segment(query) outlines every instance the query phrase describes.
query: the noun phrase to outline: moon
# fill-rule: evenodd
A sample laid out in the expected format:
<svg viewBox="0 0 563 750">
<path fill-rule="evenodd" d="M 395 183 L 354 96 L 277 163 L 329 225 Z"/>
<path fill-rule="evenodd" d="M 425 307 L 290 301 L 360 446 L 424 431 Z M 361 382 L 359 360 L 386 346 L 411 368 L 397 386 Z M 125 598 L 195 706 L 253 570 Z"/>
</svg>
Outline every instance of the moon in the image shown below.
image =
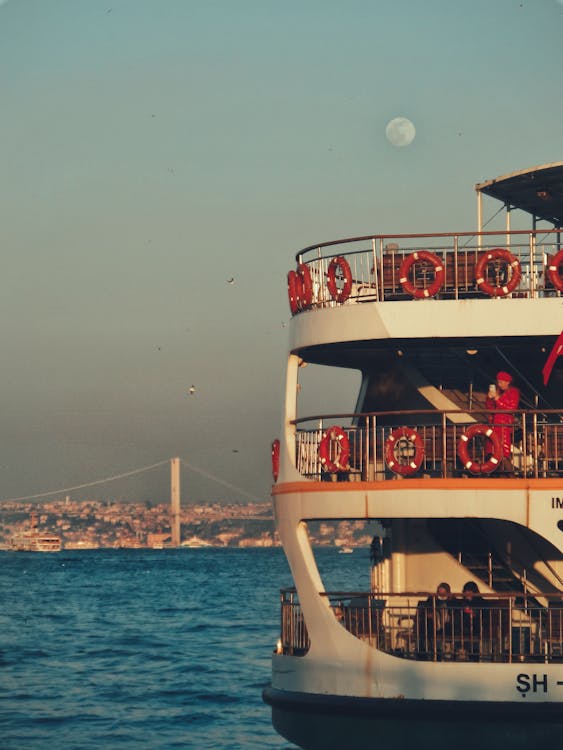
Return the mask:
<svg viewBox="0 0 563 750">
<path fill-rule="evenodd" d="M 408 119 L 404 117 L 398 117 L 391 120 L 386 127 L 386 136 L 388 140 L 393 146 L 400 147 L 410 145 L 414 139 L 416 134 L 416 130 L 414 124 Z"/>
</svg>

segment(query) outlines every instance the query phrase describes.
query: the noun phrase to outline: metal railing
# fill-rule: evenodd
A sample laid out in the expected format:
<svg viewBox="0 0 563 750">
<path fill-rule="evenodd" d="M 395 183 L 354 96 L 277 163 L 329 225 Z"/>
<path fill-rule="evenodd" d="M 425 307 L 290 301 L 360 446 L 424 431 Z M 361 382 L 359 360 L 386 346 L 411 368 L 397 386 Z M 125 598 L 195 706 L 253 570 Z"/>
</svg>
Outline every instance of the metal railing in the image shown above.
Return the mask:
<svg viewBox="0 0 563 750">
<path fill-rule="evenodd" d="M 416 434 L 422 447 L 422 458 L 418 470 L 406 474 L 416 477 L 452 477 L 472 474 L 459 457 L 460 442 L 467 428 L 476 423 L 492 426 L 494 430 L 504 431 L 513 446 L 509 460 L 500 460 L 491 473 L 485 472 L 479 476 L 501 477 L 512 476 L 542 478 L 563 476 L 563 410 L 521 410 L 511 413 L 513 423 L 508 425 L 489 425 L 493 413 L 485 410 L 467 410 L 447 411 L 427 410 L 423 411 L 384 412 L 361 414 L 338 414 L 300 418 L 296 420 L 296 467 L 303 476 L 321 481 L 373 481 L 397 478 L 397 466 L 409 465 L 417 448 L 408 437 L 393 441 L 394 472 L 389 465 L 389 440 L 396 429 L 406 426 Z M 327 431 L 334 425 L 342 427 L 349 445 L 348 468 L 334 472 L 328 471 L 320 456 L 321 443 Z M 474 463 L 483 465 L 491 451 L 491 442 L 485 437 L 478 436 L 465 445 Z M 340 447 L 335 441 L 328 446 L 336 455 Z"/>
<path fill-rule="evenodd" d="M 310 645 L 310 641 L 309 637 L 295 589 L 282 589 L 280 593 L 281 601 L 281 648 L 283 653 L 291 655 L 304 655 L 309 649 Z"/>
<path fill-rule="evenodd" d="M 524 662 L 563 662 L 563 595 L 546 594 L 529 600 L 523 594 L 481 595 L 479 603 L 469 603 L 462 598 L 462 594 L 455 595 L 445 603 L 436 599 L 435 595 L 421 592 L 406 594 L 380 594 L 360 592 L 333 592 L 321 594 L 328 598 L 335 617 L 345 629 L 374 648 L 402 658 L 427 661 Z M 294 588 L 281 591 L 281 653 L 304 656 L 311 644 Z M 539 605 L 537 599 L 545 600 L 545 606 Z"/>
<path fill-rule="evenodd" d="M 376 235 L 335 241 L 306 248 L 296 255 L 297 262 L 307 265 L 311 279 L 311 307 L 315 308 L 362 302 L 411 299 L 401 283 L 401 267 L 406 258 L 416 252 L 429 251 L 441 261 L 444 277 L 444 282 L 435 299 L 454 299 L 488 296 L 478 287 L 475 270 L 482 252 L 494 249 L 505 249 L 518 260 L 521 276 L 517 286 L 510 295 L 527 298 L 562 295 L 550 280 L 548 272 L 549 262 L 561 249 L 560 230 L 556 230 L 438 234 L 384 236 Z M 351 275 L 351 290 L 345 300 L 337 301 L 331 293 L 328 284 L 330 262 L 337 257 L 343 258 L 349 266 Z M 432 282 L 435 270 L 421 262 L 415 266 L 413 282 L 416 287 L 427 288 Z M 505 265 L 492 263 L 489 272 L 494 286 L 507 283 L 501 278 L 512 272 Z M 341 288 L 343 281 L 338 270 L 336 281 L 337 287 Z"/>
</svg>

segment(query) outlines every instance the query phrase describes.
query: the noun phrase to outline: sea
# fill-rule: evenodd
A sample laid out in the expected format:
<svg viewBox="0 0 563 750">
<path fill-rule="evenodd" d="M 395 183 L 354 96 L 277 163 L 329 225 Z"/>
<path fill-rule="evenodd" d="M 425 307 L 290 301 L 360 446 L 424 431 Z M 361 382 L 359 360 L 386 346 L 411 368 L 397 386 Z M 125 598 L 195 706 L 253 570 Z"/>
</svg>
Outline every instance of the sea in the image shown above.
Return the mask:
<svg viewBox="0 0 563 750">
<path fill-rule="evenodd" d="M 251 549 L 181 548 L 158 550 L 95 550 L 46 553 L 0 552 L 0 749 L 5 750 L 42 750 L 53 747 L 68 750 L 164 750 L 176 748 L 247 750 L 293 750 L 293 746 L 273 731 L 269 707 L 262 702 L 262 690 L 270 681 L 270 657 L 279 636 L 279 590 L 293 583 L 281 548 L 255 548 Z M 365 548 L 343 555 L 332 546 L 315 552 L 327 589 L 356 590 L 369 586 L 369 552 Z"/>
</svg>

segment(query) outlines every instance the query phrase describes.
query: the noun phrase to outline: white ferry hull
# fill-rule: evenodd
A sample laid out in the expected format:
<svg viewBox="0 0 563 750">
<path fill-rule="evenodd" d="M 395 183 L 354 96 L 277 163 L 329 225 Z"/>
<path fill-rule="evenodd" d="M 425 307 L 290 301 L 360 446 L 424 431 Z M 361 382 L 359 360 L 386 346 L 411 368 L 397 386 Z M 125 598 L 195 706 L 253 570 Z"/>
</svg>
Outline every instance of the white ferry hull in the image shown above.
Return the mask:
<svg viewBox="0 0 563 750">
<path fill-rule="evenodd" d="M 37 517 L 36 513 L 31 513 L 30 528 L 15 534 L 10 541 L 10 551 L 29 552 L 59 552 L 62 548 L 62 542 L 60 537 L 52 533 L 40 531 L 37 527 Z"/>
<path fill-rule="evenodd" d="M 40 538 L 28 535 L 24 536 L 16 537 L 12 540 L 9 548 L 11 551 L 28 552 L 51 553 L 61 552 L 62 544 L 60 538 L 56 537 L 50 537 Z"/>
<path fill-rule="evenodd" d="M 278 733 L 305 750 L 385 748 L 404 750 L 452 745 L 457 750 L 516 750 L 559 745 L 563 734 L 563 366 L 563 161 L 526 170 L 478 185 L 478 232 L 369 236 L 330 241 L 301 250 L 287 278 L 291 314 L 283 421 L 279 438 L 272 445 L 273 504 L 276 526 L 291 571 L 292 585 L 281 590 L 281 632 L 272 661 L 272 683 L 263 693 Z M 315 552 L 315 541 L 332 528 L 342 553 L 350 543 L 345 534 L 357 527 L 369 559 L 369 587 L 361 583 L 363 575 L 342 564 L 343 575 Z M 506 231 L 482 232 L 481 196 L 501 200 L 507 211 Z M 510 230 L 510 213 L 518 208 L 533 216 L 533 230 Z M 333 579 L 351 581 L 346 591 L 328 586 Z M 542 214 L 539 200 L 549 195 L 550 215 Z M 554 224 L 554 229 L 536 230 L 538 217 Z M 309 404 L 327 404 L 321 415 Z"/>
<path fill-rule="evenodd" d="M 272 662 L 272 685 L 264 691 L 264 699 L 272 708 L 272 724 L 281 735 L 305 750 L 328 750 L 345 747 L 354 750 L 379 745 L 397 748 L 417 747 L 430 750 L 438 743 L 451 743 L 461 750 L 475 748 L 477 730 L 481 750 L 496 750 L 506 742 L 516 750 L 539 746 L 539 741 L 554 742 L 563 730 L 563 665 L 549 665 L 541 663 L 490 664 L 430 663 L 406 661 L 389 656 L 361 643 L 350 645 L 349 658 L 336 661 L 326 658 L 295 657 L 274 654 Z"/>
</svg>

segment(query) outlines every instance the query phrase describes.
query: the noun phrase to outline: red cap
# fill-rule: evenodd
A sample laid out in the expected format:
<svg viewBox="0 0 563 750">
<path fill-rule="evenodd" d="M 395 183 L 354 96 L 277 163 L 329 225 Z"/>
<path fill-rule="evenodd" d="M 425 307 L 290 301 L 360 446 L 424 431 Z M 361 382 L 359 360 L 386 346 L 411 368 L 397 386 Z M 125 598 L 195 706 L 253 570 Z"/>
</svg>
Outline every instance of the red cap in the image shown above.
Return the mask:
<svg viewBox="0 0 563 750">
<path fill-rule="evenodd" d="M 499 371 L 496 376 L 497 380 L 501 381 L 512 382 L 513 378 L 512 375 L 505 371 Z"/>
</svg>

